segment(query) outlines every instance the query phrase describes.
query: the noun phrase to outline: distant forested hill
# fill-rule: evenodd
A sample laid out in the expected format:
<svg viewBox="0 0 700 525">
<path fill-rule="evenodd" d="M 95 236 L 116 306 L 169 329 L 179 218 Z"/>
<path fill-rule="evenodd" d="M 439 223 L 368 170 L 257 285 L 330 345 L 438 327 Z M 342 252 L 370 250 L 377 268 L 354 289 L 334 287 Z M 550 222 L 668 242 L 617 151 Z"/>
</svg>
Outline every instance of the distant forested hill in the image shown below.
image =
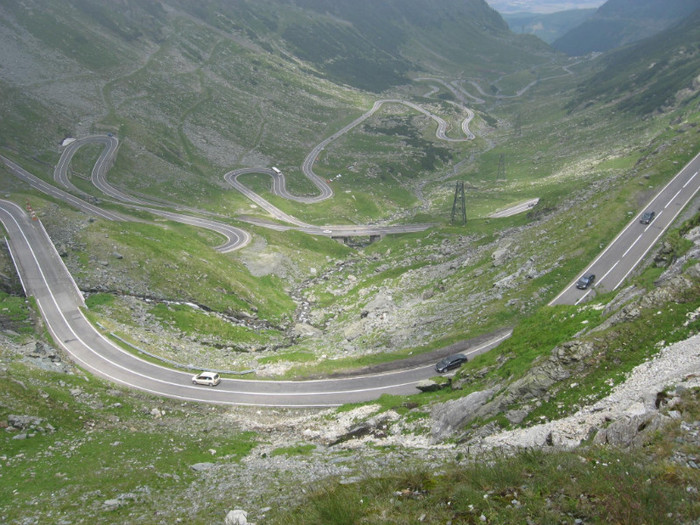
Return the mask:
<svg viewBox="0 0 700 525">
<path fill-rule="evenodd" d="M 594 52 L 603 52 L 652 36 L 679 21 L 700 7 L 700 0 L 608 0 L 591 18 L 553 42 L 553 47 L 572 56 L 579 56 Z"/>
<path fill-rule="evenodd" d="M 257 134 L 230 122 L 257 121 L 264 105 L 266 118 L 279 114 L 278 132 L 289 137 L 290 152 L 302 149 L 292 141 L 307 142 L 297 133 L 284 133 L 279 126 L 308 130 L 313 137 L 331 116 L 320 113 L 318 100 L 308 94 L 321 88 L 328 111 L 347 112 L 348 96 L 353 90 L 380 93 L 411 82 L 413 76 L 428 75 L 477 77 L 486 85 L 510 73 L 551 62 L 552 48 L 531 36 L 513 34 L 498 13 L 481 0 L 58 0 L 1 0 L 0 9 L 0 146 L 18 151 L 44 150 L 62 137 L 97 126 L 101 129 L 127 129 L 144 143 L 154 136 L 152 147 L 160 158 L 189 168 L 190 142 L 218 157 L 223 149 L 208 144 L 235 144 L 243 151 L 261 151 L 277 157 L 285 155 L 270 133 Z"/>
<path fill-rule="evenodd" d="M 171 0 L 181 9 L 224 30 L 241 27 L 256 40 L 267 41 L 274 47 L 282 46 L 284 55 L 292 54 L 314 66 L 315 70 L 333 81 L 376 92 L 407 82 L 409 71 L 450 69 L 479 70 L 487 69 L 510 70 L 517 64 L 521 66 L 541 61 L 536 56 L 550 52 L 533 39 L 512 34 L 502 17 L 483 0 L 239 0 L 229 2 L 214 0 L 192 2 L 188 0 Z"/>
<path fill-rule="evenodd" d="M 650 38 L 603 57 L 605 68 L 580 87 L 577 104 L 584 104 L 596 101 L 615 104 L 617 108 L 623 111 L 644 115 L 669 107 L 692 104 L 700 105 L 700 8 L 685 18 L 682 22 Z"/>
</svg>

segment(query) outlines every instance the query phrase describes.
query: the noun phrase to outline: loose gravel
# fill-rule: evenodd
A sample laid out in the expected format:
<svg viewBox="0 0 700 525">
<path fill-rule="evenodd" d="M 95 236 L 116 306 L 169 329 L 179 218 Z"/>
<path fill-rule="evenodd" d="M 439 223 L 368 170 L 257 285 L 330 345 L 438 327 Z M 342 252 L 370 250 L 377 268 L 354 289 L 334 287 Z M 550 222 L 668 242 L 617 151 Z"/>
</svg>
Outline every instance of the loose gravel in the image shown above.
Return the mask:
<svg viewBox="0 0 700 525">
<path fill-rule="evenodd" d="M 663 349 L 651 360 L 636 367 L 624 382 L 616 386 L 610 395 L 568 417 L 527 428 L 497 433 L 484 438 L 478 445 L 486 449 L 507 448 L 545 447 L 548 441 L 556 446 L 569 449 L 577 446 L 595 430 L 605 426 L 607 421 L 613 421 L 622 417 L 639 415 L 656 410 L 655 404 L 658 393 L 666 389 L 681 386 L 687 388 L 700 387 L 700 334 L 671 345 Z"/>
</svg>

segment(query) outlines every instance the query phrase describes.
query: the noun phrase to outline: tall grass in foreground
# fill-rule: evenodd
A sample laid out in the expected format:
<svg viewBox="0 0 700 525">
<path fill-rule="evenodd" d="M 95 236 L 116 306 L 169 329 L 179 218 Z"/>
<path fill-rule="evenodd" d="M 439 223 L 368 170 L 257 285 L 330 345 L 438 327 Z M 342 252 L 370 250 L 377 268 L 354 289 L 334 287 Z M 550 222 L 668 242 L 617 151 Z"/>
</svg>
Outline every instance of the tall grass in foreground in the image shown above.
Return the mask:
<svg viewBox="0 0 700 525">
<path fill-rule="evenodd" d="M 673 460 L 673 449 L 692 446 L 676 420 L 662 433 L 651 436 L 645 447 L 631 451 L 595 447 L 569 452 L 548 453 L 529 450 L 511 456 L 495 453 L 468 461 L 458 456 L 453 464 L 436 473 L 429 470 L 393 471 L 352 484 L 341 484 L 336 481 L 321 483 L 299 507 L 289 512 L 276 511 L 266 523 L 292 525 L 447 523 L 452 525 L 478 523 L 688 523 L 700 517 L 700 502 L 693 490 L 700 482 L 700 471 Z M 686 392 L 680 409 L 687 420 L 697 420 L 700 410 L 700 390 Z"/>
</svg>

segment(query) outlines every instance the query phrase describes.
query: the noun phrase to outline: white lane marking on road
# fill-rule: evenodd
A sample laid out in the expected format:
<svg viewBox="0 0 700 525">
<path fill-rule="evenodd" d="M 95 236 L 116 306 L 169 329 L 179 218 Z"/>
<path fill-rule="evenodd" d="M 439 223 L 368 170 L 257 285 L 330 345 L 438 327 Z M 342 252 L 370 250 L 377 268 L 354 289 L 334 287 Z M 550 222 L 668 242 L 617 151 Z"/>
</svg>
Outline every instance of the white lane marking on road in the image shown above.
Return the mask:
<svg viewBox="0 0 700 525">
<path fill-rule="evenodd" d="M 583 275 L 603 257 L 615 244 L 624 233 L 635 223 L 639 220 L 642 212 L 629 222 L 608 245 L 594 260 L 587 268 L 584 272 L 580 274 L 572 281 L 553 299 L 547 304 L 551 306 L 571 288 L 578 278 Z M 699 153 L 690 161 L 653 197 L 651 201 L 644 209 L 646 209 L 670 187 L 696 159 L 700 158 L 700 153 Z M 578 304 L 580 300 L 575 303 Z"/>
<path fill-rule="evenodd" d="M 700 189 L 700 186 L 690 192 L 685 201 L 679 207 L 669 222 L 667 226 L 663 227 L 653 241 L 649 246 L 633 265 L 632 265 L 628 271 L 613 289 L 614 292 L 627 278 L 632 271 L 636 268 L 639 263 L 646 255 L 651 248 L 653 246 L 657 243 L 660 237 L 664 234 L 681 212 L 688 204 Z"/>
<path fill-rule="evenodd" d="M 664 207 L 665 210 L 678 196 L 681 192 L 683 188 L 681 188 L 668 202 Z"/>
<path fill-rule="evenodd" d="M 577 305 L 581 302 L 590 294 L 592 290 L 590 288 L 583 296 L 576 301 L 575 305 Z"/>
<path fill-rule="evenodd" d="M 629 246 L 627 250 L 623 253 L 622 257 L 623 259 L 636 244 L 641 238 L 642 238 L 643 234 L 640 234 L 634 242 Z"/>
<path fill-rule="evenodd" d="M 697 170 L 691 177 L 683 186 L 683 188 L 684 188 L 689 185 L 692 181 L 698 174 Z"/>
<path fill-rule="evenodd" d="M 663 213 L 663 210 L 656 215 L 655 220 L 657 222 Z M 645 232 L 650 228 L 653 226 L 654 221 L 653 221 L 645 228 L 644 232 Z"/>
<path fill-rule="evenodd" d="M 619 260 L 614 264 L 613 264 L 607 272 L 603 275 L 599 281 L 599 282 L 603 280 L 612 272 L 615 267 L 619 264 L 620 260 Z"/>
</svg>

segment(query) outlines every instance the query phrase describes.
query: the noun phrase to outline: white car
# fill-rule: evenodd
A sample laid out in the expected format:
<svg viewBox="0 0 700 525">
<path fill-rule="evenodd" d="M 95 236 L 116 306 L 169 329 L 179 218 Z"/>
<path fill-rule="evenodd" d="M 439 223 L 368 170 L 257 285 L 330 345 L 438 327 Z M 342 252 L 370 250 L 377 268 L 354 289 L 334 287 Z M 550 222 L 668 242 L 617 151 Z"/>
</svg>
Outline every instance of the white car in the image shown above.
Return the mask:
<svg viewBox="0 0 700 525">
<path fill-rule="evenodd" d="M 216 386 L 220 383 L 221 379 L 218 373 L 212 372 L 202 372 L 192 377 L 193 384 L 205 385 L 212 386 Z"/>
</svg>

